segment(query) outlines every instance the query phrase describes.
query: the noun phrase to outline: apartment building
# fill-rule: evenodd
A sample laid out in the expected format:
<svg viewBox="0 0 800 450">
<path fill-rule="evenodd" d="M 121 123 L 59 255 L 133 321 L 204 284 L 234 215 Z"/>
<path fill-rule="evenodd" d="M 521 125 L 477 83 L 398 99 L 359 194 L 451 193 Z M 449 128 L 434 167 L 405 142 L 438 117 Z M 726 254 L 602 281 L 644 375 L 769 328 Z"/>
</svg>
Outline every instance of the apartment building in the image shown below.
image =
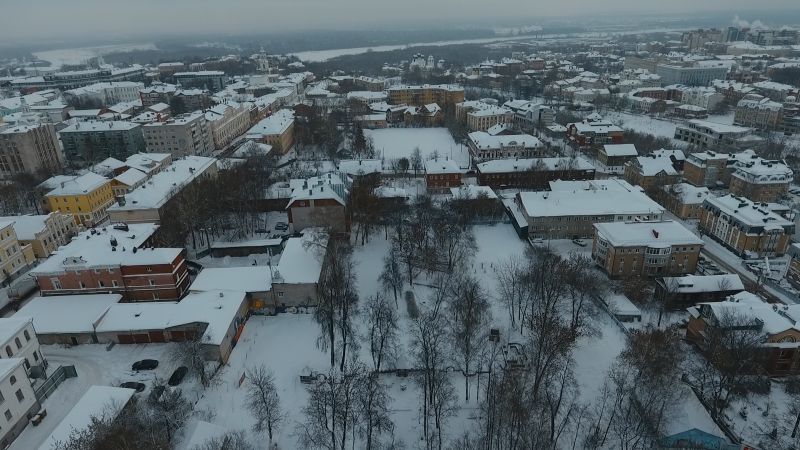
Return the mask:
<svg viewBox="0 0 800 450">
<path fill-rule="evenodd" d="M 597 159 L 606 173 L 623 174 L 625 164 L 638 156 L 638 152 L 636 148 L 633 144 L 607 144 L 599 148 L 597 154 Z"/>
<path fill-rule="evenodd" d="M 425 161 L 424 165 L 426 186 L 429 192 L 447 192 L 450 188 L 460 186 L 462 182 L 462 176 L 464 172 L 454 160 L 438 158 Z"/>
<path fill-rule="evenodd" d="M 35 257 L 31 245 L 20 243 L 14 229 L 14 222 L 9 220 L 4 221 L 0 221 L 0 285 L 10 281 L 21 270 L 27 267 L 34 261 Z"/>
<path fill-rule="evenodd" d="M 123 81 L 118 82 L 103 82 L 64 91 L 63 94 L 64 99 L 69 105 L 91 104 L 101 106 L 109 106 L 124 102 L 133 102 L 140 99 L 139 90 L 144 88 L 144 84 L 139 82 Z"/>
<path fill-rule="evenodd" d="M 36 397 L 30 380 L 26 373 L 24 365 L 25 360 L 21 358 L 0 359 L 0 411 L 3 411 L 4 424 L 0 429 L 0 447 L 7 448 L 26 427 L 30 417 L 36 413 L 41 407 Z"/>
<path fill-rule="evenodd" d="M 763 353 L 759 367 L 748 368 L 754 372 L 764 370 L 768 376 L 784 376 L 800 374 L 800 331 L 797 322 L 800 317 L 800 305 L 776 305 L 768 303 L 755 294 L 745 291 L 728 297 L 725 301 L 701 303 L 688 309 L 690 316 L 686 333 L 687 339 L 697 344 L 702 351 L 710 344 L 706 341 L 715 328 L 736 326 L 743 329 L 753 330 L 763 336 L 762 347 Z M 735 317 L 736 323 L 725 323 L 731 317 Z"/>
<path fill-rule="evenodd" d="M 728 125 L 696 119 L 688 121 L 687 125 L 680 125 L 676 127 L 674 138 L 703 149 L 717 149 L 732 146 L 737 147 L 741 146 L 742 140 L 752 134 L 753 129 L 734 125 Z"/>
<path fill-rule="evenodd" d="M 13 228 L 21 245 L 30 245 L 35 258 L 47 258 L 61 246 L 67 244 L 79 231 L 72 214 L 56 212 L 43 215 L 29 215 L 0 217 L 0 222 L 13 222 Z"/>
<path fill-rule="evenodd" d="M 56 188 L 48 192 L 45 196 L 48 202 L 50 211 L 58 211 L 64 213 L 72 214 L 76 223 L 88 228 L 101 224 L 108 219 L 108 209 L 114 202 L 114 195 L 110 180 L 90 171 L 83 175 L 61 181 Z"/>
<path fill-rule="evenodd" d="M 725 80 L 730 69 L 730 65 L 724 61 L 701 61 L 686 65 L 662 63 L 657 64 L 655 68 L 655 73 L 660 76 L 664 85 L 681 84 L 689 86 L 707 86 L 714 80 Z"/>
<path fill-rule="evenodd" d="M 205 111 L 205 118 L 209 125 L 210 130 L 215 149 L 220 150 L 227 148 L 235 139 L 247 132 L 250 126 L 250 110 L 243 104 L 232 102 L 217 105 Z"/>
<path fill-rule="evenodd" d="M 581 122 L 573 123 L 567 125 L 567 138 L 572 142 L 582 147 L 596 145 L 617 144 L 621 144 L 624 136 L 624 130 L 621 128 L 608 122 L 598 116 L 591 119 L 587 119 Z"/>
<path fill-rule="evenodd" d="M 553 191 L 549 192 L 521 192 L 516 195 L 515 200 L 528 225 L 528 236 L 535 238 L 560 239 L 591 238 L 594 234 L 594 224 L 608 222 L 649 221 L 661 220 L 665 209 L 653 201 L 640 191 L 629 184 L 619 184 L 611 187 L 601 184 L 599 189 Z"/>
<path fill-rule="evenodd" d="M 732 172 L 730 179 L 730 192 L 735 195 L 743 196 L 754 202 L 775 202 L 788 191 L 790 185 L 793 180 L 793 171 L 781 160 L 765 160 L 750 152 L 736 155 L 740 156 L 731 168 Z"/>
<path fill-rule="evenodd" d="M 270 145 L 280 154 L 284 154 L 290 150 L 294 144 L 294 128 L 295 120 L 294 111 L 287 109 L 281 109 L 262 120 L 255 125 L 246 132 L 246 139 L 251 140 Z"/>
<path fill-rule="evenodd" d="M 654 200 L 658 201 L 661 205 L 681 219 L 699 219 L 703 203 L 705 199 L 711 193 L 707 187 L 698 187 L 688 183 L 678 183 L 670 185 L 662 186 L 661 192 L 655 195 Z"/>
<path fill-rule="evenodd" d="M 550 182 L 557 180 L 574 181 L 595 180 L 596 169 L 584 158 L 578 157 L 576 158 L 539 158 L 523 159 L 515 158 L 491 160 L 477 164 L 478 184 L 482 186 L 488 186 L 494 189 L 519 188 L 542 190 L 547 189 Z"/>
<path fill-rule="evenodd" d="M 27 375 L 34 379 L 37 376 L 41 377 L 47 367 L 47 362 L 40 350 L 40 345 L 33 324 L 32 318 L 26 316 L 20 317 L 15 316 L 7 318 L 0 318 L 0 360 L 5 360 L 15 358 L 22 359 L 24 368 Z"/>
<path fill-rule="evenodd" d="M 171 153 L 175 158 L 189 155 L 208 156 L 214 149 L 214 144 L 208 121 L 201 110 L 196 112 L 180 115 L 161 122 L 156 122 L 144 125 L 142 130 L 148 153 Z"/>
<path fill-rule="evenodd" d="M 466 113 L 466 124 L 469 130 L 476 131 L 485 131 L 498 124 L 509 124 L 513 123 L 514 113 L 510 110 L 503 107 L 489 105 L 485 107 L 474 109 Z"/>
<path fill-rule="evenodd" d="M 697 187 L 715 187 L 719 184 L 728 185 L 730 172 L 727 170 L 729 154 L 709 150 L 704 152 L 690 153 L 684 165 L 684 179 L 688 182 Z"/>
<path fill-rule="evenodd" d="M 176 72 L 173 76 L 177 82 L 182 86 L 193 88 L 200 88 L 215 92 L 223 90 L 227 82 L 227 78 L 224 72 L 220 71 L 197 71 L 195 72 Z"/>
<path fill-rule="evenodd" d="M 292 179 L 289 183 L 291 196 L 286 208 L 290 225 L 295 233 L 310 228 L 320 227 L 338 233 L 349 232 L 350 224 L 346 209 L 352 183 L 350 177 L 341 172 L 332 172 L 307 179 Z"/>
<path fill-rule="evenodd" d="M 734 124 L 742 126 L 752 127 L 761 130 L 767 130 L 772 131 L 781 130 L 783 126 L 784 107 L 782 103 L 776 102 L 766 97 L 755 95 L 748 95 L 737 103 L 734 118 Z"/>
<path fill-rule="evenodd" d="M 81 232 L 68 244 L 62 247 L 57 254 L 45 260 L 30 272 L 36 278 L 43 296 L 101 293 L 119 293 L 126 301 L 174 301 L 179 299 L 188 291 L 189 279 L 184 248 L 151 248 L 152 236 L 159 226 L 152 224 L 118 224 Z"/>
<path fill-rule="evenodd" d="M 682 165 L 684 159 L 678 159 L 674 154 L 668 153 L 654 153 L 634 158 L 625 163 L 624 168 L 624 179 L 633 185 L 641 186 L 647 192 L 680 182 L 682 176 L 676 168 Z M 681 156 L 683 152 L 675 151 L 680 153 Z"/>
<path fill-rule="evenodd" d="M 0 178 L 9 179 L 23 173 L 32 174 L 43 172 L 56 172 L 61 169 L 63 162 L 57 134 L 52 124 L 40 123 L 42 124 L 20 125 L 0 129 Z"/>
<path fill-rule="evenodd" d="M 592 252 L 593 260 L 612 278 L 630 278 L 689 275 L 695 271 L 703 241 L 693 233 L 678 222 L 670 221 L 658 222 L 628 222 L 598 223 L 594 224 L 595 231 Z"/>
<path fill-rule="evenodd" d="M 146 148 L 141 125 L 125 121 L 89 121 L 72 124 L 58 132 L 63 145 L 64 155 L 69 165 L 82 166 L 88 166 L 112 156 L 118 159 L 124 159 L 128 156 L 140 152 L 144 152 Z"/>
<path fill-rule="evenodd" d="M 480 131 L 469 133 L 469 139 L 468 143 L 472 159 L 478 161 L 484 161 L 496 159 L 521 158 L 531 158 L 544 156 L 545 147 L 539 139 L 531 135 L 525 134 L 492 135 L 486 132 Z"/>
<path fill-rule="evenodd" d="M 456 104 L 464 101 L 465 94 L 463 87 L 456 85 L 432 85 L 410 86 L 404 85 L 402 86 L 393 86 L 388 89 L 389 102 L 393 104 L 405 104 L 419 106 L 436 103 L 446 110 L 451 110 Z"/>
<path fill-rule="evenodd" d="M 729 194 L 723 197 L 707 196 L 703 204 L 698 227 L 701 232 L 712 237 L 734 253 L 744 258 L 762 258 L 766 256 L 781 256 L 786 253 L 791 238 L 795 230 L 795 223 L 769 210 L 765 204 L 753 202 L 745 198 Z"/>
</svg>

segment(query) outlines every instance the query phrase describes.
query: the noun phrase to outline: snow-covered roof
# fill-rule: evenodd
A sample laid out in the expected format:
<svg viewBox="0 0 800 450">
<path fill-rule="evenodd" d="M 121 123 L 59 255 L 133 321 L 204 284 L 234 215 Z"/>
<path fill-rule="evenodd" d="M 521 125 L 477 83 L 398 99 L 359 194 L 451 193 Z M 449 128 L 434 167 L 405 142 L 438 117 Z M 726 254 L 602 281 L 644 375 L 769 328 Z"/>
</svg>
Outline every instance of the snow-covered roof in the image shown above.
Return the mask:
<svg viewBox="0 0 800 450">
<path fill-rule="evenodd" d="M 634 144 L 608 144 L 603 146 L 605 154 L 610 157 L 637 156 L 638 152 Z"/>
<path fill-rule="evenodd" d="M 9 222 L 13 222 L 15 232 L 19 241 L 28 241 L 36 239 L 36 234 L 45 230 L 47 220 L 53 213 L 49 214 L 41 215 L 30 215 L 10 216 L 0 217 L 0 229 L 5 228 Z"/>
<path fill-rule="evenodd" d="M 540 167 L 550 171 L 563 170 L 594 170 L 594 167 L 585 159 L 581 157 L 572 158 L 563 157 L 559 158 L 540 158 L 518 159 L 500 159 L 488 161 L 477 164 L 478 173 L 498 173 L 519 172 L 531 170 L 536 170 L 533 168 Z"/>
<path fill-rule="evenodd" d="M 134 168 L 130 168 L 113 179 L 117 181 L 128 186 L 134 186 L 141 182 L 148 177 L 146 173 Z"/>
<path fill-rule="evenodd" d="M 489 186 L 465 185 L 463 186 L 450 188 L 450 192 L 454 199 L 461 200 L 472 200 L 476 199 L 480 196 L 484 196 L 489 199 L 495 199 L 499 198 Z"/>
<path fill-rule="evenodd" d="M 679 183 L 679 184 L 663 186 L 662 189 L 673 194 L 679 199 L 682 204 L 702 204 L 706 197 L 710 194 L 710 190 L 706 187 L 698 187 L 688 183 Z"/>
<path fill-rule="evenodd" d="M 142 171 L 142 172 L 149 173 L 157 166 L 173 156 L 169 153 L 138 153 L 131 155 L 126 159 L 125 163 L 128 167 L 135 168 Z"/>
<path fill-rule="evenodd" d="M 97 173 L 101 175 L 106 176 L 111 173 L 126 166 L 124 162 L 112 157 L 109 157 L 104 160 L 96 164 L 89 168 L 90 171 Z"/>
<path fill-rule="evenodd" d="M 617 222 L 595 223 L 594 227 L 598 237 L 607 241 L 614 247 L 632 247 L 636 246 L 665 247 L 679 245 L 702 245 L 703 241 L 688 229 L 678 222 L 672 221 L 662 221 L 658 222 Z"/>
<path fill-rule="evenodd" d="M 231 157 L 236 158 L 242 158 L 252 156 L 267 156 L 270 152 L 272 150 L 272 146 L 267 144 L 255 142 L 256 141 L 246 141 L 236 149 L 231 155 Z"/>
<path fill-rule="evenodd" d="M 742 224 L 753 227 L 776 228 L 789 227 L 793 225 L 793 222 L 782 217 L 769 209 L 767 203 L 755 203 L 748 199 L 743 197 L 738 197 L 730 194 L 722 197 L 717 197 L 710 195 L 705 198 L 704 206 L 714 208 L 732 217 Z"/>
<path fill-rule="evenodd" d="M 224 290 L 242 291 L 247 293 L 256 292 L 265 292 L 271 290 L 271 271 L 269 266 L 250 266 L 248 267 L 214 268 L 206 268 L 199 273 L 190 287 L 190 291 L 201 291 Z"/>
<path fill-rule="evenodd" d="M 111 225 L 84 231 L 75 236 L 72 241 L 56 250 L 52 255 L 29 272 L 34 275 L 54 273 L 60 273 L 70 269 L 86 267 L 115 267 L 128 260 L 133 254 L 132 249 L 140 246 L 149 239 L 158 228 L 158 225 L 149 223 L 127 225 L 128 230 L 118 229 Z M 116 251 L 112 251 L 112 241 L 116 243 Z"/>
<path fill-rule="evenodd" d="M 723 317 L 727 310 L 741 317 L 760 321 L 763 325 L 762 331 L 770 335 L 774 335 L 790 329 L 800 331 L 800 324 L 796 323 L 800 316 L 800 305 L 777 305 L 768 303 L 755 294 L 745 291 L 728 297 L 725 301 L 719 302 L 699 303 L 710 309 L 717 318 Z"/>
<path fill-rule="evenodd" d="M 217 162 L 214 158 L 193 155 L 189 155 L 174 161 L 160 172 L 154 175 L 145 183 L 125 195 L 125 205 L 112 205 L 108 210 L 134 210 L 160 208 L 181 189 L 203 174 L 208 168 Z"/>
<path fill-rule="evenodd" d="M 329 172 L 318 176 L 305 179 L 291 179 L 289 183 L 291 191 L 291 197 L 289 202 L 287 208 L 297 201 L 331 199 L 345 206 L 351 182 L 348 175 L 342 172 Z"/>
<path fill-rule="evenodd" d="M 106 386 L 91 386 L 88 390 L 67 414 L 39 448 L 39 450 L 55 450 L 59 443 L 67 442 L 73 433 L 82 431 L 90 426 L 94 417 L 107 420 L 116 418 L 135 393 L 134 389 Z"/>
<path fill-rule="evenodd" d="M 63 181 L 51 191 L 46 194 L 48 196 L 81 195 L 94 191 L 109 182 L 109 180 L 102 176 L 88 171 L 86 174 L 76 177 L 71 180 Z"/>
<path fill-rule="evenodd" d="M 33 320 L 31 318 L 16 314 L 12 317 L 4 318 L 0 318 L 0 346 L 12 340 L 24 328 Z"/>
<path fill-rule="evenodd" d="M 704 120 L 693 119 L 688 122 L 696 128 L 703 128 L 709 130 L 714 133 L 723 134 L 732 134 L 747 133 L 753 130 L 750 128 L 718 123 Z"/>
<path fill-rule="evenodd" d="M 664 209 L 644 194 L 638 191 L 604 190 L 590 190 L 586 191 L 522 192 L 518 194 L 524 209 L 529 216 L 544 217 L 579 216 L 598 216 L 603 215 L 630 216 L 662 214 Z"/>
<path fill-rule="evenodd" d="M 381 173 L 383 169 L 383 164 L 381 159 L 355 159 L 353 160 L 341 160 L 338 165 L 338 170 L 351 176 L 364 175 L 376 173 Z"/>
<path fill-rule="evenodd" d="M 463 172 L 457 163 L 451 159 L 446 159 L 439 158 L 435 159 L 426 160 L 424 164 L 426 174 L 448 174 L 461 173 Z"/>
<path fill-rule="evenodd" d="M 590 180 L 556 180 L 548 182 L 550 191 L 607 191 L 642 192 L 642 189 L 638 186 L 634 186 L 622 179 L 613 178 L 608 179 Z"/>
<path fill-rule="evenodd" d="M 641 312 L 639 308 L 630 301 L 627 296 L 621 293 L 608 293 L 603 300 L 608 307 L 612 314 L 620 316 L 641 316 Z"/>
<path fill-rule="evenodd" d="M 664 284 L 671 292 L 680 293 L 690 293 L 717 292 L 722 290 L 729 291 L 737 290 L 744 291 L 744 286 L 738 274 L 722 274 L 720 275 L 688 275 L 681 277 L 665 277 L 663 280 Z"/>
<path fill-rule="evenodd" d="M 666 175 L 677 175 L 678 173 L 674 168 L 672 160 L 668 157 L 658 157 L 652 154 L 639 157 L 636 158 L 636 162 L 640 169 L 641 174 L 644 176 L 655 176 L 662 172 Z"/>
<path fill-rule="evenodd" d="M 246 134 L 248 138 L 255 139 L 271 135 L 281 134 L 287 130 L 294 122 L 294 111 L 287 109 L 281 109 L 270 116 L 262 120 L 248 130 Z"/>
<path fill-rule="evenodd" d="M 273 282 L 278 283 L 296 284 L 303 283 L 316 283 L 320 277 L 324 255 L 324 248 L 327 244 L 329 238 L 320 230 L 311 229 L 305 230 L 303 236 L 289 238 L 286 242 L 276 270 L 273 275 Z"/>
<path fill-rule="evenodd" d="M 120 294 L 92 294 L 90 295 L 76 295 L 37 297 L 32 299 L 19 310 L 15 316 L 32 318 L 34 327 L 37 334 L 66 334 L 93 333 L 96 325 L 112 305 L 117 303 L 122 299 Z"/>
<path fill-rule="evenodd" d="M 78 122 L 59 131 L 59 133 L 93 132 L 122 131 L 131 130 L 142 126 L 136 123 L 125 121 L 88 121 L 86 122 Z M 76 109 L 70 112 L 71 117 L 79 114 Z"/>
<path fill-rule="evenodd" d="M 509 147 L 537 148 L 542 146 L 541 141 L 537 138 L 527 134 L 505 135 L 493 135 L 487 132 L 479 131 L 469 133 L 469 138 L 478 149 L 493 149 Z"/>
<path fill-rule="evenodd" d="M 221 344 L 245 298 L 245 291 L 236 291 L 211 290 L 201 292 L 195 291 L 191 292 L 179 302 L 151 302 L 119 303 L 112 305 L 97 327 L 97 333 L 126 332 L 145 330 L 159 330 L 196 323 L 208 324 L 201 339 L 203 343 L 217 345 Z"/>
</svg>

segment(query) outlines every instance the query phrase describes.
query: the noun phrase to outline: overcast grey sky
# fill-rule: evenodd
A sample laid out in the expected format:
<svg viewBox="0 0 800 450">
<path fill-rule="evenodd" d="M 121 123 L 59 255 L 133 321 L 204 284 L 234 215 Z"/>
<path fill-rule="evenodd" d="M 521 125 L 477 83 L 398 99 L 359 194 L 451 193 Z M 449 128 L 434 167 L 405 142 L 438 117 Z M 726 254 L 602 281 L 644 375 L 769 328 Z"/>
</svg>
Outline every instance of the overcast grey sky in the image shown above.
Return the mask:
<svg viewBox="0 0 800 450">
<path fill-rule="evenodd" d="M 326 0 L 0 0 L 0 38 L 13 45 L 14 40 L 71 35 L 83 37 L 91 33 L 100 38 L 132 33 L 197 32 L 265 32 L 292 29 L 365 27 L 371 25 L 411 23 L 420 16 L 435 19 L 440 17 L 447 22 L 489 20 L 511 17 L 532 17 L 582 15 L 605 13 L 677 13 L 719 11 L 734 14 L 742 10 L 776 11 L 782 8 L 797 11 L 800 7 L 800 0 L 657 0 Z M 753 21 L 759 17 L 745 17 Z"/>
</svg>

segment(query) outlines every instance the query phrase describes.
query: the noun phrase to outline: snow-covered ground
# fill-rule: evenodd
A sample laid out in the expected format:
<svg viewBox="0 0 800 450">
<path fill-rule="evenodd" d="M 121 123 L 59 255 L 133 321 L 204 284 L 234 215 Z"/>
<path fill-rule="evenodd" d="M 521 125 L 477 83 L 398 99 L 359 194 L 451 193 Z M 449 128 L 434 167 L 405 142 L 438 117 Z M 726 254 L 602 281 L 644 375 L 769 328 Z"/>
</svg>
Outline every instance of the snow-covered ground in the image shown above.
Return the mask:
<svg viewBox="0 0 800 450">
<path fill-rule="evenodd" d="M 624 128 L 631 129 L 638 132 L 650 134 L 659 137 L 674 138 L 677 123 L 668 120 L 653 118 L 647 115 L 623 112 L 609 111 L 603 117 Z"/>
<path fill-rule="evenodd" d="M 441 158 L 446 157 L 455 160 L 463 168 L 468 167 L 470 159 L 467 147 L 456 143 L 446 128 L 386 128 L 388 129 L 364 130 L 365 136 L 372 139 L 377 158 L 382 158 L 387 161 L 405 157 L 410 158 L 415 148 L 419 147 L 422 159 L 430 159 L 432 154 L 436 151 Z"/>
<path fill-rule="evenodd" d="M 93 385 L 119 386 L 120 383 L 131 381 L 144 383 L 148 388 L 140 396 L 148 395 L 156 376 L 165 381 L 179 365 L 170 355 L 176 344 L 118 345 L 106 352 L 106 345 L 81 345 L 68 348 L 56 345 L 43 345 L 40 350 L 49 363 L 49 373 L 61 365 L 74 365 L 78 376 L 64 381 L 42 405 L 47 411 L 47 417 L 36 427 L 29 425 L 11 445 L 10 450 L 28 450 L 38 448 L 86 391 Z M 141 359 L 157 359 L 160 365 L 153 371 L 142 371 L 138 373 L 131 371 L 131 365 Z M 191 393 L 197 389 L 197 384 L 191 377 L 187 377 L 181 386 L 184 392 Z"/>
<path fill-rule="evenodd" d="M 137 50 L 151 50 L 156 49 L 155 43 L 130 43 L 128 44 L 121 44 L 89 47 L 62 49 L 43 51 L 33 53 L 38 59 L 50 62 L 53 67 L 60 67 L 63 65 L 72 65 L 83 64 L 89 59 L 107 54 L 121 52 L 127 52 Z"/>
</svg>

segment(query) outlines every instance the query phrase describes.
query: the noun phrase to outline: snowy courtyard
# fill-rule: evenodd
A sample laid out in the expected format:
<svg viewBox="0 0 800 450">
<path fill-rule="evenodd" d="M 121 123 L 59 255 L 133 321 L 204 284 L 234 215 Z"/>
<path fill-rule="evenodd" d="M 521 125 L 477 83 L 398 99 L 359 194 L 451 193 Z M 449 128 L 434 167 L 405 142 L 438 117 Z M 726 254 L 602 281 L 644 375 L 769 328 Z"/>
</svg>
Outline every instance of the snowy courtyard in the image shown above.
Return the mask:
<svg viewBox="0 0 800 450">
<path fill-rule="evenodd" d="M 419 148 L 422 159 L 431 159 L 434 152 L 442 158 L 449 158 L 454 160 L 463 168 L 469 165 L 469 153 L 467 147 L 456 143 L 446 128 L 388 128 L 386 129 L 364 130 L 365 136 L 372 140 L 377 158 L 391 160 L 411 157 L 415 148 Z"/>
</svg>

